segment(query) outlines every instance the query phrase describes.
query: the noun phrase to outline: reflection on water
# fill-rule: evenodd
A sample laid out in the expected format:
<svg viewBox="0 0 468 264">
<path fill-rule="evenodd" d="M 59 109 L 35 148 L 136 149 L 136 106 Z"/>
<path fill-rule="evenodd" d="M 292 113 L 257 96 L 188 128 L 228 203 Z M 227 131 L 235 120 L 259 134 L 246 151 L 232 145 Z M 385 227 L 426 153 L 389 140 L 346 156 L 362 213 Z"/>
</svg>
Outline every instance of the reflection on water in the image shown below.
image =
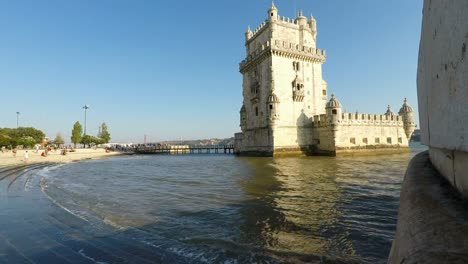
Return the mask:
<svg viewBox="0 0 468 264">
<path fill-rule="evenodd" d="M 50 173 L 44 182 L 46 193 L 76 215 L 92 223 L 103 221 L 120 229 L 130 237 L 150 244 L 168 253 L 181 255 L 194 262 L 318 262 L 326 260 L 338 263 L 351 262 L 385 263 L 395 231 L 400 187 L 409 159 L 422 148 L 417 147 L 413 153 L 386 156 L 344 157 L 308 157 L 275 159 L 269 158 L 237 158 L 229 155 L 149 156 L 122 157 L 108 160 L 78 163 L 58 168 Z"/>
</svg>

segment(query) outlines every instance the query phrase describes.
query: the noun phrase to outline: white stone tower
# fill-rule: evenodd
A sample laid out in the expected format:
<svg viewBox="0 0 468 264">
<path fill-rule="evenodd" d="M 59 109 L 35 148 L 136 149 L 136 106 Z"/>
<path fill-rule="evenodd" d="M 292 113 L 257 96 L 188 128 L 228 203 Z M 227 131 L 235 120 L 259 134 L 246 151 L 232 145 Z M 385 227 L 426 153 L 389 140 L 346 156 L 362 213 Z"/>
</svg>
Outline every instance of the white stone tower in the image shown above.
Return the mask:
<svg viewBox="0 0 468 264">
<path fill-rule="evenodd" d="M 311 116 L 318 114 L 325 114 L 325 106 L 327 98 L 327 88 L 326 83 L 322 78 L 322 65 L 325 61 L 326 56 L 325 51 L 316 49 L 316 39 L 317 35 L 316 22 L 312 16 L 308 19 L 299 12 L 297 18 L 291 19 L 279 16 L 277 9 L 273 3 L 268 11 L 268 17 L 258 28 L 253 31 L 249 28 L 245 34 L 246 58 L 240 64 L 240 71 L 243 76 L 243 105 L 240 112 L 242 133 L 236 136 L 236 151 L 240 154 L 244 153 L 248 155 L 272 155 L 276 152 L 287 151 L 303 151 L 312 144 L 311 129 L 312 125 Z"/>
</svg>

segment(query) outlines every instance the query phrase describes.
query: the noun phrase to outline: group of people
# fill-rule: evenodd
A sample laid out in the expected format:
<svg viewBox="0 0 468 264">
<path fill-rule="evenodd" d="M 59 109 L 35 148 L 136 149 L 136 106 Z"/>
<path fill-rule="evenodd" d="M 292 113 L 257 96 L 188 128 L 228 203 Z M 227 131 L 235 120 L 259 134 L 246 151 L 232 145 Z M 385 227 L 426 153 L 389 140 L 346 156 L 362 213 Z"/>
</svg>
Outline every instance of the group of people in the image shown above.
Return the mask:
<svg viewBox="0 0 468 264">
<path fill-rule="evenodd" d="M 41 149 L 43 150 L 40 155 L 43 157 L 47 157 L 51 151 L 53 152 L 57 151 L 57 147 L 51 148 L 53 147 L 47 146 L 43 148 L 42 148 L 38 145 L 37 144 L 33 150 L 33 152 L 38 153 Z M 16 158 L 18 151 L 17 147 L 9 149 L 4 146 L 0 149 L 1 153 L 6 153 L 11 151 L 13 157 Z M 63 146 L 60 149 L 60 155 L 67 155 L 68 152 L 72 152 L 76 151 L 71 146 L 67 147 Z M 25 150 L 23 158 L 23 162 L 27 163 L 30 157 L 30 152 L 27 150 Z"/>
</svg>

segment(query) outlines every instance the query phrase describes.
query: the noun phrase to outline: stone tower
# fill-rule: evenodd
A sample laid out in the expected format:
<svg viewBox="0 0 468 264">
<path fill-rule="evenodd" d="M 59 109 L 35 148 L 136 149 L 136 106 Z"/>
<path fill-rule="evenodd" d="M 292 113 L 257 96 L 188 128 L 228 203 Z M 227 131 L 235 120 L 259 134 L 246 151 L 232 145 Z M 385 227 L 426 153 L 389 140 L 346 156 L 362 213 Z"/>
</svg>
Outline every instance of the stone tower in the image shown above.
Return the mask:
<svg viewBox="0 0 468 264">
<path fill-rule="evenodd" d="M 409 140 L 414 131 L 416 126 L 414 120 L 414 113 L 412 107 L 409 106 L 407 102 L 407 101 L 406 97 L 402 106 L 399 111 L 399 115 L 403 117 L 403 121 L 405 133 L 408 139 Z"/>
<path fill-rule="evenodd" d="M 272 155 L 276 152 L 287 151 L 301 151 L 311 145 L 312 122 L 310 118 L 317 114 L 325 114 L 325 106 L 327 98 L 327 84 L 322 78 L 322 65 L 325 61 L 326 56 L 325 51 L 316 49 L 317 31 L 315 18 L 311 17 L 307 19 L 300 11 L 295 19 L 286 18 L 279 16 L 278 10 L 273 3 L 268 11 L 268 17 L 258 28 L 253 31 L 249 27 L 245 35 L 246 58 L 240 63 L 240 71 L 243 77 L 243 104 L 240 112 L 242 135 L 238 135 L 236 145 L 238 153 L 243 152 L 247 154 Z"/>
<path fill-rule="evenodd" d="M 329 120 L 328 121 L 332 124 L 337 124 L 338 122 L 339 119 L 340 121 L 342 114 L 342 108 L 341 104 L 336 98 L 334 94 L 333 95 L 332 93 L 331 98 L 327 104 L 326 105 L 326 113 Z"/>
</svg>

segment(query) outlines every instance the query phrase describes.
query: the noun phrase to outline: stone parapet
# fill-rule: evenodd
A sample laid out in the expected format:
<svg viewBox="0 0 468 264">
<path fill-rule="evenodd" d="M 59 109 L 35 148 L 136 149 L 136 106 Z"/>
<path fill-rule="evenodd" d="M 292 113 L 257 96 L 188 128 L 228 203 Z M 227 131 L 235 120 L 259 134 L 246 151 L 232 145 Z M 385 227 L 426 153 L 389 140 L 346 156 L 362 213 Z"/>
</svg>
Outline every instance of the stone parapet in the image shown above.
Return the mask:
<svg viewBox="0 0 468 264">
<path fill-rule="evenodd" d="M 371 114 L 349 113 L 342 113 L 340 117 L 335 119 L 336 121 L 332 123 L 330 116 L 323 114 L 319 115 L 315 115 L 310 119 L 313 123 L 314 127 L 326 127 L 332 125 L 361 125 L 384 126 L 403 126 L 403 117 L 398 115 L 383 115 Z"/>
<path fill-rule="evenodd" d="M 468 263 L 468 244 L 465 240 L 468 236 L 468 207 L 465 201 L 461 199 L 453 188 L 439 173 L 432 165 L 427 151 L 415 156 L 410 163 L 406 172 L 400 196 L 400 204 L 396 234 L 388 260 L 388 264 L 413 263 Z"/>
<path fill-rule="evenodd" d="M 241 73 L 245 72 L 249 69 L 251 65 L 260 60 L 266 56 L 276 55 L 279 56 L 295 58 L 300 59 L 307 61 L 321 63 L 325 62 L 326 58 L 326 51 L 324 50 L 309 47 L 300 45 L 295 43 L 285 41 L 275 40 L 273 45 L 270 41 L 264 43 L 254 50 L 240 63 L 239 68 Z"/>
</svg>

